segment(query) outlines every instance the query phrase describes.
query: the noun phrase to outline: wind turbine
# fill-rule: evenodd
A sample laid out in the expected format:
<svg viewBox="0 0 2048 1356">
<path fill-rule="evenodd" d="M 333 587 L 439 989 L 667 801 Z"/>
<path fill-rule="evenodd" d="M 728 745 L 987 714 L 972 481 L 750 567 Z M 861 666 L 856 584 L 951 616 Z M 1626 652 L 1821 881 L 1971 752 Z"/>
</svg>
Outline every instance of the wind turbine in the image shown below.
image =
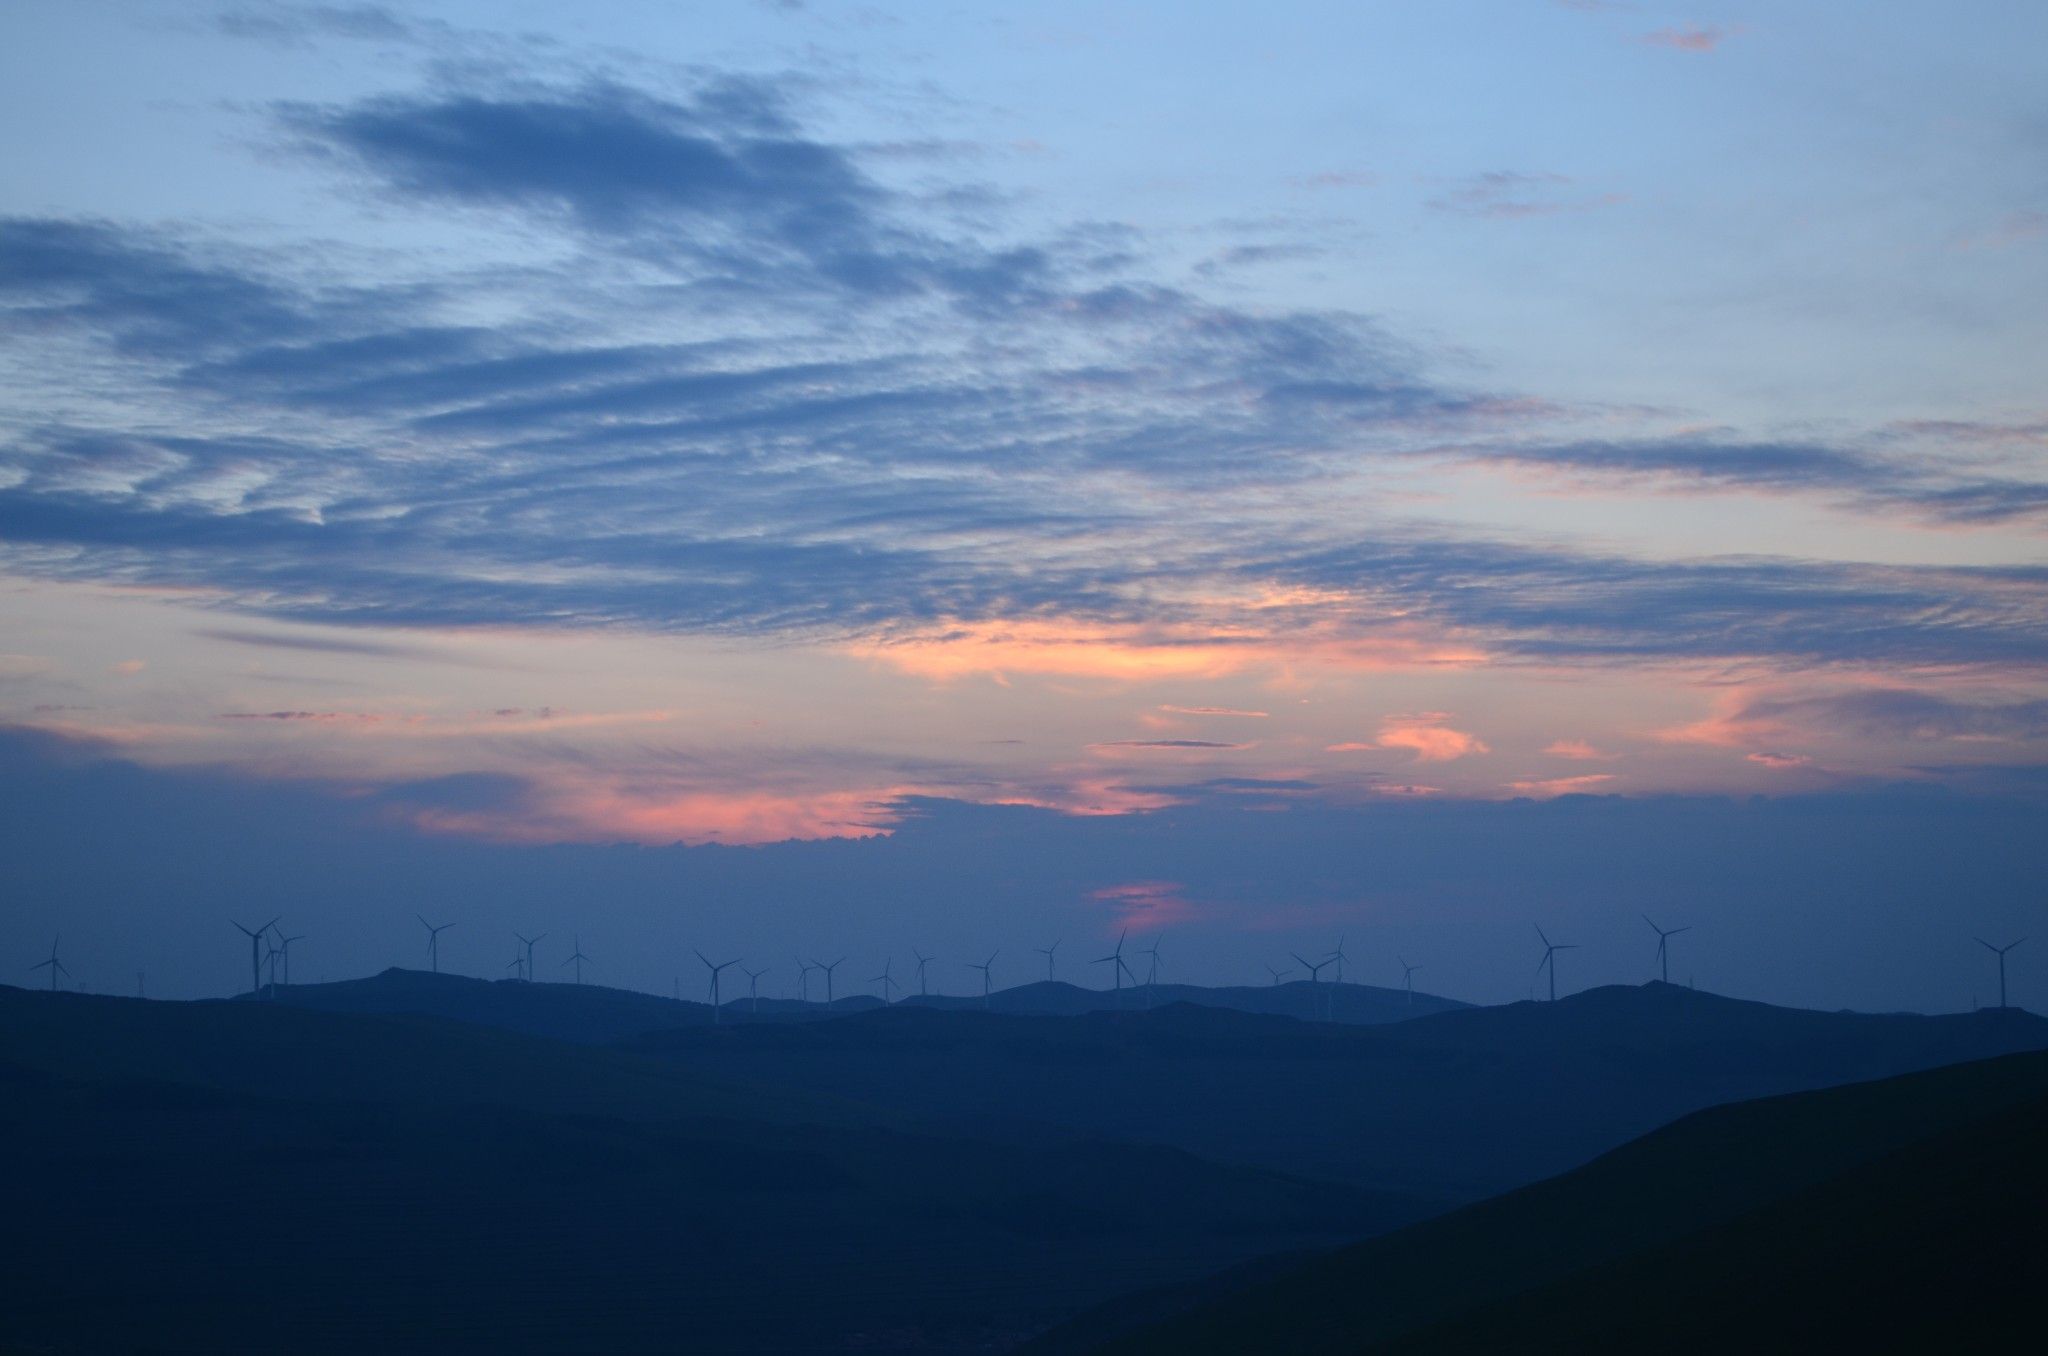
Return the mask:
<svg viewBox="0 0 2048 1356">
<path fill-rule="evenodd" d="M 992 967 L 993 962 L 1000 953 L 999 949 L 992 953 L 986 962 L 980 963 L 967 963 L 968 967 L 981 970 L 984 976 L 984 1009 L 989 1008 L 990 998 Z"/>
<path fill-rule="evenodd" d="M 1268 964 L 1266 966 L 1272 978 L 1272 985 L 1277 987 L 1282 976 L 1289 972 L 1289 968 L 1275 967 Z"/>
<path fill-rule="evenodd" d="M 1537 968 L 1537 972 L 1541 973 L 1547 968 L 1549 972 L 1549 998 L 1553 1003 L 1556 999 L 1555 967 L 1554 954 L 1562 950 L 1577 949 L 1577 944 L 1551 944 L 1539 925 L 1536 930 L 1545 949 L 1543 957 Z"/>
<path fill-rule="evenodd" d="M 1690 930 L 1690 925 L 1676 929 L 1666 930 L 1661 928 L 1645 914 L 1643 919 L 1657 934 L 1659 938 L 1655 957 L 1660 967 L 1660 978 L 1662 982 L 1669 984 L 1668 969 L 1668 938 Z"/>
<path fill-rule="evenodd" d="M 1334 962 L 1336 967 L 1336 977 L 1335 982 L 1340 985 L 1344 982 L 1343 978 L 1344 970 L 1345 953 L 1343 949 L 1344 943 L 1344 938 L 1341 934 L 1338 944 L 1328 955 L 1328 959 Z"/>
<path fill-rule="evenodd" d="M 898 986 L 891 976 L 892 960 L 885 960 L 884 970 L 878 975 L 870 978 L 869 982 L 876 982 L 882 985 L 882 995 L 885 1006 L 891 1002 L 891 990 Z"/>
<path fill-rule="evenodd" d="M 1121 979 L 1128 973 L 1136 984 L 1136 977 L 1122 957 L 1122 949 L 1128 933 L 1127 927 L 1120 935 L 1115 949 L 1108 955 L 1090 962 L 1095 964 L 1112 963 L 1113 971 L 1114 989 L 1118 996 L 1120 1006 Z"/>
<path fill-rule="evenodd" d="M 1320 983 L 1320 969 L 1335 963 L 1335 956 L 1327 957 L 1319 962 L 1312 963 L 1298 953 L 1289 952 L 1293 957 L 1311 975 L 1312 992 L 1310 996 L 1311 1010 L 1313 1011 L 1315 992 Z M 1326 998 L 1325 1002 L 1327 1015 L 1328 1002 Z"/>
<path fill-rule="evenodd" d="M 1055 971 L 1055 953 L 1062 939 L 1056 939 L 1052 945 L 1046 948 L 1036 948 L 1035 950 L 1046 957 L 1048 968 L 1048 982 L 1053 982 Z"/>
<path fill-rule="evenodd" d="M 572 935 L 573 955 L 563 962 L 563 966 L 575 965 L 574 978 L 574 983 L 580 986 L 581 982 L 581 964 L 585 961 L 590 959 L 580 952 L 580 936 Z"/>
<path fill-rule="evenodd" d="M 279 932 L 278 943 L 274 953 L 281 963 L 283 985 L 289 987 L 291 983 L 290 976 L 289 947 L 293 942 L 306 939 L 305 935 L 287 936 Z M 273 967 L 273 984 L 277 983 L 277 967 Z"/>
<path fill-rule="evenodd" d="M 720 976 L 723 970 L 739 963 L 737 959 L 717 964 L 712 963 L 702 952 L 693 949 L 694 953 L 706 967 L 709 972 L 709 992 L 714 1024 L 721 1020 L 720 1003 Z"/>
<path fill-rule="evenodd" d="M 233 926 L 251 939 L 252 994 L 261 994 L 261 954 L 259 948 L 263 937 L 278 920 L 274 918 L 255 931 L 250 930 L 235 920 L 230 920 Z"/>
<path fill-rule="evenodd" d="M 1153 944 L 1137 953 L 1148 957 L 1149 961 L 1147 978 L 1145 982 L 1148 988 L 1156 985 L 1160 962 L 1158 946 L 1156 940 Z"/>
<path fill-rule="evenodd" d="M 844 962 L 845 957 L 843 956 L 829 965 L 814 960 L 812 964 L 816 968 L 824 971 L 827 989 L 827 995 L 826 1004 L 829 1008 L 833 1002 L 833 987 L 834 973 L 838 965 Z"/>
<path fill-rule="evenodd" d="M 1404 971 L 1404 987 L 1407 997 L 1407 1002 L 1412 1005 L 1413 998 L 1412 975 L 1422 967 L 1410 964 L 1397 955 L 1397 960 L 1401 964 Z"/>
<path fill-rule="evenodd" d="M 515 980 L 522 982 L 525 978 L 525 960 L 515 947 L 515 957 L 506 968 L 515 970 Z"/>
<path fill-rule="evenodd" d="M 926 956 L 914 949 L 913 953 L 917 963 L 917 978 L 920 988 L 920 996 L 927 996 L 926 968 L 929 963 L 938 958 L 934 956 Z"/>
<path fill-rule="evenodd" d="M 770 967 L 765 967 L 760 971 L 751 971 L 742 967 L 744 973 L 748 975 L 750 983 L 750 1003 L 752 1012 L 758 1015 L 758 993 L 757 986 L 759 978 L 770 972 Z"/>
<path fill-rule="evenodd" d="M 58 957 L 58 937 L 53 937 L 52 949 L 49 958 L 30 967 L 30 972 L 46 968 L 50 969 L 50 986 L 52 993 L 58 990 L 58 977 L 60 973 L 67 977 L 71 974 Z"/>
<path fill-rule="evenodd" d="M 524 945 L 526 955 L 525 976 L 528 981 L 534 981 L 533 947 L 538 941 L 543 939 L 549 934 L 541 933 L 529 939 L 515 932 L 515 937 Z"/>
<path fill-rule="evenodd" d="M 808 975 L 815 968 L 820 968 L 813 962 L 807 962 L 798 956 L 797 961 L 799 970 L 800 986 L 800 1000 L 808 1004 Z"/>
<path fill-rule="evenodd" d="M 1998 959 L 2000 986 L 2000 1011 L 2004 1010 L 2007 1006 L 2005 963 L 2006 953 L 2020 945 L 2027 938 L 2023 937 L 2001 948 L 1994 946 L 1980 938 L 1975 939 L 1982 945 L 1995 954 Z"/>
<path fill-rule="evenodd" d="M 453 922 L 437 926 L 430 924 L 420 915 L 416 913 L 416 917 L 429 932 L 428 955 L 432 972 L 438 974 L 438 939 L 439 933 L 455 925 Z"/>
</svg>

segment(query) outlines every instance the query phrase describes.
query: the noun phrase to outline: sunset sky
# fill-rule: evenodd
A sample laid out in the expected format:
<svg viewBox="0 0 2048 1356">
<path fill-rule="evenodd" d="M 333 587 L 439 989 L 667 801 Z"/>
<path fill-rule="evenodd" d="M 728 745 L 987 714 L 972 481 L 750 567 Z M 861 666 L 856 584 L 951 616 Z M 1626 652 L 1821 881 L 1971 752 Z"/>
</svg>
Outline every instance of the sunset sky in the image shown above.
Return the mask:
<svg viewBox="0 0 2048 1356">
<path fill-rule="evenodd" d="M 1247 982 L 1259 957 L 1349 936 L 1433 951 L 1445 993 L 1522 998 L 1534 923 L 1560 918 L 1588 932 L 1584 982 L 1645 979 L 1643 910 L 1683 908 L 1723 990 L 1785 1000 L 1956 1008 L 1987 985 L 1972 935 L 2041 921 L 2048 751 L 2048 8 L 2036 3 L 1466 3 L 86 5 L 28 1 L 0 19 L 0 696 L 10 833 L 0 936 L 26 966 L 60 930 L 99 985 L 128 992 L 149 948 L 232 911 L 313 915 L 336 970 L 418 960 L 410 915 L 430 861 L 479 933 L 520 921 L 610 948 L 613 982 L 659 989 L 689 938 L 786 959 L 797 948 L 1070 944 L 1084 961 L 1123 925 L 1177 937 L 1188 980 Z M 106 864 L 190 806 L 197 877 L 135 882 Z M 157 965 L 171 989 L 231 989 L 235 949 L 210 933 Z M 299 834 L 378 845 L 348 899 Z M 543 877 L 574 893 L 593 852 L 621 875 L 574 906 L 505 897 Z M 217 867 L 263 839 L 262 888 Z M 1852 964 L 1826 968 L 1828 938 L 1865 922 Z M 499 973 L 510 943 L 477 941 L 476 973 Z"/>
</svg>

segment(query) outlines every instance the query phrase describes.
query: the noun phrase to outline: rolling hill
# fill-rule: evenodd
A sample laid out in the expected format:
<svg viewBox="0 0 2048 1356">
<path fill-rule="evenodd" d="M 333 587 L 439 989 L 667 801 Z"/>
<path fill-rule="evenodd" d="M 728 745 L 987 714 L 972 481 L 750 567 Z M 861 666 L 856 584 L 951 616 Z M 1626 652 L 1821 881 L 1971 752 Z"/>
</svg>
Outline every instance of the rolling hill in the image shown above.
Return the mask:
<svg viewBox="0 0 2048 1356">
<path fill-rule="evenodd" d="M 1371 1241 L 1278 1268 L 1269 1264 L 1167 1293 L 1129 1297 L 1026 1346 L 1031 1354 L 1293 1353 L 1642 1350 L 1970 1350 L 1985 1321 L 2010 1324 L 2022 1308 L 2037 1322 L 2031 1283 L 2048 1251 L 2037 1225 L 2048 1188 L 2040 1146 L 2048 1126 L 2048 1055 L 2034 1052 L 1827 1090 L 1729 1105 L 1695 1114 L 1562 1176 Z"/>
<path fill-rule="evenodd" d="M 2048 1022 L 2024 1013 L 1876 1016 L 1788 1010 L 1655 984 L 1589 991 L 1558 1002 L 1455 1011 L 1382 1026 L 1345 1026 L 1177 1004 L 1148 1011 L 1031 1018 L 897 1006 L 823 1023 L 673 1030 L 635 1038 L 629 1048 L 664 1057 L 708 1078 L 745 1080 L 889 1108 L 930 1130 L 1041 1143 L 1076 1136 L 1173 1145 L 1204 1157 L 1465 1203 L 1561 1172 L 1683 1115 L 1718 1103 L 1857 1081 L 2048 1045 Z"/>
<path fill-rule="evenodd" d="M 398 1351 L 969 1351 L 1004 1345 L 1134 1286 L 1187 1278 L 1268 1252 L 1378 1233 L 1430 1214 L 1432 1203 L 1205 1161 L 1169 1147 L 1074 1140 L 1030 1147 L 906 1131 L 875 1110 L 707 1077 L 643 1057 L 429 1018 L 313 1012 L 273 1003 L 171 1004 L 0 989 L 0 1187 L 16 1237 L 38 1240 L 11 1264 L 0 1349 Z"/>
</svg>

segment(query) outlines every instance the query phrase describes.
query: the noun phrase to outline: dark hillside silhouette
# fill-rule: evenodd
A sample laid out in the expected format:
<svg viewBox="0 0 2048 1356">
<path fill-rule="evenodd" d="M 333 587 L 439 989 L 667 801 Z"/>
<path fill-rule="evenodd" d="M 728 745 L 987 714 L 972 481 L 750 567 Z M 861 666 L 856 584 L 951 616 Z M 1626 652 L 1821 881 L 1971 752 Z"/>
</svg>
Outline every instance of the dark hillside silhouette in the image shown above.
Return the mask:
<svg viewBox="0 0 2048 1356">
<path fill-rule="evenodd" d="M 1081 1135 L 1175 1145 L 1206 1157 L 1464 1202 L 1561 1172 L 1682 1115 L 1723 1102 L 1857 1081 L 2048 1045 L 2048 1023 L 2026 1013 L 1874 1016 L 1783 1009 L 1654 984 L 1588 991 L 1557 1002 L 1449 1012 L 1392 1025 L 1349 1027 L 1184 1005 L 1062 1019 L 895 1007 L 825 1023 L 677 1030 L 637 1038 L 630 1046 L 714 1078 L 751 1080 L 886 1107 L 930 1127 L 1027 1141 Z"/>
<path fill-rule="evenodd" d="M 1130 1297 L 1028 1345 L 1036 1356 L 1099 1350 L 1106 1356 L 1257 1351 L 1308 1353 L 1368 1351 L 1407 1333 L 1390 1351 L 1959 1349 L 1937 1340 L 1837 1345 L 1826 1326 L 1838 1318 L 1882 1334 L 1885 1314 L 1911 1308 L 1914 1324 L 1937 1323 L 1971 1303 L 2020 1300 L 2025 1287 L 1997 1296 L 1998 1276 L 2040 1263 L 2041 1133 L 2048 1128 L 2048 1055 L 2035 1052 L 1817 1092 L 1719 1107 L 1684 1119 L 1565 1175 L 1360 1245 L 1276 1269 L 1270 1265 L 1170 1293 Z M 1980 1284 L 1935 1250 L 1954 1245 L 1971 1266 L 2006 1251 L 2012 1260 L 1990 1264 Z M 1882 1301 L 1882 1285 L 1900 1284 L 1901 1307 Z M 2011 1200 L 1997 1202 L 1999 1177 L 2009 1174 Z"/>
</svg>

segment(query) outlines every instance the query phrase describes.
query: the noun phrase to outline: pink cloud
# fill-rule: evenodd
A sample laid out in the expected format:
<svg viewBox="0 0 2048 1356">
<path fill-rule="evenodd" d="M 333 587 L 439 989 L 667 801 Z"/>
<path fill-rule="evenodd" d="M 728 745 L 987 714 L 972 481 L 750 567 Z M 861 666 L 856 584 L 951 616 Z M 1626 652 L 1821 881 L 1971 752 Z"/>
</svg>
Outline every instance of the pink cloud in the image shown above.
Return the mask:
<svg viewBox="0 0 2048 1356">
<path fill-rule="evenodd" d="M 1543 798 L 1582 793 L 1592 790 L 1613 779 L 1613 774 L 1586 774 L 1570 777 L 1514 781 L 1508 784 L 1510 790 L 1519 795 Z"/>
<path fill-rule="evenodd" d="M 1183 706 L 1164 703 L 1159 709 L 1171 713 L 1185 715 L 1223 717 L 1268 718 L 1269 713 L 1261 710 L 1241 709 L 1213 706 Z"/>
<path fill-rule="evenodd" d="M 1116 912 L 1115 927 L 1139 933 L 1158 930 L 1193 918 L 1199 911 L 1183 894 L 1184 885 L 1173 881 L 1147 880 L 1104 887 L 1091 891 L 1088 896 L 1091 900 L 1108 905 Z"/>
<path fill-rule="evenodd" d="M 128 659 L 108 665 L 108 671 L 114 674 L 127 676 L 143 672 L 147 666 L 146 661 L 139 659 Z"/>
<path fill-rule="evenodd" d="M 1328 746 L 1328 752 L 1351 752 L 1372 749 L 1399 749 L 1413 752 L 1416 762 L 1442 762 L 1491 751 L 1476 735 L 1449 727 L 1450 714 L 1442 712 L 1422 712 L 1389 716 L 1384 721 L 1376 741 L 1372 743 L 1342 743 Z"/>
<path fill-rule="evenodd" d="M 1802 754 L 1791 754 L 1759 751 L 1747 753 L 1746 760 L 1772 769 L 1785 769 L 1808 766 L 1813 762 L 1812 758 Z"/>
<path fill-rule="evenodd" d="M 1605 753 L 1585 740 L 1565 740 L 1561 739 L 1554 742 L 1544 750 L 1545 754 L 1577 761 L 1602 761 L 1611 759 L 1619 755 Z"/>
</svg>

